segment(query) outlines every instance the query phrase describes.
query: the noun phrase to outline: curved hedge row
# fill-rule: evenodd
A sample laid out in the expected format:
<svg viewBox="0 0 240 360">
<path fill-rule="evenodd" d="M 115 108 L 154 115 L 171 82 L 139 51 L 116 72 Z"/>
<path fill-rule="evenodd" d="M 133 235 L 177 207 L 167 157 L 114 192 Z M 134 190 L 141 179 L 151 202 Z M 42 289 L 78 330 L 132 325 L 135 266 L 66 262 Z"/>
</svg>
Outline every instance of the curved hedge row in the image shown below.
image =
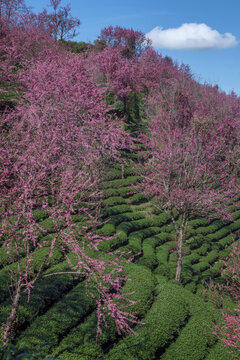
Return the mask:
<svg viewBox="0 0 240 360">
<path fill-rule="evenodd" d="M 201 299 L 190 293 L 186 289 L 182 289 L 182 293 L 188 303 L 191 317 L 185 327 L 181 331 L 179 335 L 175 341 L 169 346 L 165 353 L 161 356 L 161 360 L 200 360 L 205 359 L 207 355 L 209 350 L 214 344 L 216 340 L 211 334 L 211 322 L 217 320 L 217 315 L 212 309 L 212 305 L 204 303 Z"/>
<path fill-rule="evenodd" d="M 137 336 L 133 334 L 127 335 L 116 344 L 107 354 L 104 359 L 108 360 L 120 360 L 124 359 L 133 360 L 148 360 L 160 355 L 160 354 L 171 340 L 172 341 L 181 328 L 187 321 L 189 316 L 189 309 L 187 303 L 182 296 L 182 288 L 176 285 L 169 284 L 165 284 L 159 287 L 159 294 L 156 298 L 151 308 L 143 320 L 145 324 L 143 325 L 137 325 L 135 329 Z"/>
<path fill-rule="evenodd" d="M 26 325 L 33 322 L 36 317 L 43 313 L 47 311 L 48 307 L 52 305 L 56 301 L 60 300 L 65 293 L 73 288 L 75 281 L 72 275 L 68 274 L 65 274 L 60 276 L 54 276 L 48 277 L 43 279 L 38 282 L 37 286 L 32 289 L 31 294 L 30 300 L 31 301 L 27 302 L 27 294 L 22 294 L 22 298 L 20 300 L 20 304 L 18 316 L 18 328 Z M 0 322 L 5 322 L 10 313 L 11 309 L 11 300 L 9 299 L 1 304 L 0 311 Z M 68 263 L 65 261 L 48 269 L 45 273 L 52 273 L 66 271 L 70 271 Z"/>
<path fill-rule="evenodd" d="M 0 301 L 4 301 L 9 295 L 8 285 L 9 281 L 9 273 L 11 269 L 17 269 L 17 263 L 13 263 L 13 264 L 5 266 L 1 271 L 0 269 Z M 32 263 L 33 271 L 37 271 L 39 269 L 40 265 L 49 251 L 49 247 L 43 247 L 34 253 L 34 258 Z M 54 265 L 58 263 L 63 260 L 63 255 L 60 249 L 56 247 L 52 257 L 49 261 L 48 265 L 46 265 L 45 269 Z M 26 261 L 24 258 L 20 260 L 20 267 L 21 265 L 23 269 L 24 268 Z"/>
<path fill-rule="evenodd" d="M 93 307 L 93 299 L 86 294 L 86 286 L 84 282 L 77 285 L 66 295 L 43 315 L 38 317 L 26 330 L 22 332 L 17 340 L 17 346 L 24 347 L 30 347 L 38 350 L 42 348 L 44 344 L 48 343 L 52 346 L 58 344 L 60 336 L 62 336 L 73 327 L 77 325 L 89 312 Z"/>
<path fill-rule="evenodd" d="M 116 329 L 111 321 L 110 322 L 108 328 L 104 329 L 102 334 L 98 338 L 98 345 L 95 341 L 96 333 L 96 324 L 97 322 L 96 313 L 95 311 L 87 317 L 83 323 L 72 329 L 66 337 L 64 337 L 57 347 L 55 347 L 52 353 L 53 356 L 57 356 L 61 359 L 68 359 L 69 353 L 78 354 L 79 358 L 84 359 L 84 356 L 92 356 L 93 351 L 95 351 L 98 357 L 103 356 L 103 351 L 100 346 L 104 348 L 106 344 L 113 343 L 117 337 Z M 150 307 L 154 299 L 154 291 L 156 283 L 155 278 L 149 270 L 131 263 L 124 266 L 129 279 L 123 287 L 122 292 L 127 294 L 134 293 L 128 297 L 138 302 L 136 304 L 126 309 L 126 311 L 134 312 L 138 317 L 142 318 L 146 313 Z"/>
</svg>

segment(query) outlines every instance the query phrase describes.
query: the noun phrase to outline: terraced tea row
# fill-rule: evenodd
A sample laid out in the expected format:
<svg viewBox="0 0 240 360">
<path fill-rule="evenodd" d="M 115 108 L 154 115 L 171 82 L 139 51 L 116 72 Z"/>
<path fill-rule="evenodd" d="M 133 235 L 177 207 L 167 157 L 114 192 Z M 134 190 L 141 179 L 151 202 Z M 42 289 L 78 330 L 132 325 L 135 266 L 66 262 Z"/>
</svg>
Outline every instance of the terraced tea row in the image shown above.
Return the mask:
<svg viewBox="0 0 240 360">
<path fill-rule="evenodd" d="M 114 235 L 112 239 L 104 241 L 99 248 L 105 251 L 124 251 L 124 259 L 134 255 L 133 263 L 126 264 L 125 269 L 128 278 L 121 292 L 137 302 L 134 306 L 126 309 L 126 311 L 135 312 L 141 323 L 133 327 L 137 335 L 127 333 L 120 338 L 111 319 L 108 319 L 109 325 L 99 337 L 98 343 L 95 342 L 96 330 L 96 313 L 93 300 L 86 295 L 84 278 L 75 279 L 70 274 L 43 278 L 33 292 L 29 303 L 22 299 L 19 311 L 17 345 L 41 349 L 47 341 L 50 345 L 50 353 L 60 359 L 95 359 L 100 358 L 112 360 L 122 359 L 135 360 L 149 360 L 154 359 L 171 360 L 188 360 L 214 359 L 214 354 L 223 354 L 218 359 L 229 360 L 228 354 L 223 348 L 208 332 L 208 324 L 218 319 L 218 312 L 211 312 L 211 305 L 202 301 L 201 294 L 204 287 L 203 281 L 220 276 L 221 260 L 225 259 L 240 228 L 240 212 L 237 205 L 232 207 L 234 222 L 224 223 L 218 220 L 196 219 L 190 221 L 184 248 L 182 286 L 174 281 L 176 263 L 174 227 L 169 213 L 159 213 L 144 195 L 136 193 L 133 185 L 141 181 L 141 177 L 137 176 L 132 168 L 125 167 L 124 173 L 118 168 L 109 171 L 107 178 L 102 184 L 104 199 L 102 211 L 102 219 L 107 222 L 98 230 L 98 234 Z M 2 247 L 0 278 L 1 293 L 0 321 L 4 322 L 10 310 L 10 301 L 6 278 L 8 258 Z M 59 249 L 45 269 L 44 276 L 53 272 L 69 271 L 69 267 Z M 43 213 L 38 213 L 39 221 L 49 226 L 49 236 L 53 236 L 50 222 Z M 36 254 L 36 265 L 48 250 L 47 246 Z M 104 258 L 110 256 L 103 251 L 99 256 Z M 81 223 L 81 219 L 75 217 L 75 221 Z M 174 218 L 179 221 L 177 212 Z"/>
</svg>

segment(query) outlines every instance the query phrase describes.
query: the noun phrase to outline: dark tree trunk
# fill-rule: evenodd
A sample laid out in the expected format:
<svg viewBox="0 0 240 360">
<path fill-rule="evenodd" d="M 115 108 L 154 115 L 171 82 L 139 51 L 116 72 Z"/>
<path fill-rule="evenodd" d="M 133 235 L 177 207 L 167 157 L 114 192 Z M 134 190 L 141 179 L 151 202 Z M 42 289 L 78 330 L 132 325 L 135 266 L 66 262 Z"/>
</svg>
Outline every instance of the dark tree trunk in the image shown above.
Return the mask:
<svg viewBox="0 0 240 360">
<path fill-rule="evenodd" d="M 4 347 L 6 347 L 8 344 L 11 338 L 14 335 L 17 318 L 17 314 L 19 306 L 19 302 L 21 293 L 21 288 L 18 284 L 14 293 L 13 298 L 11 312 L 3 328 L 2 342 Z"/>
<path fill-rule="evenodd" d="M 175 280 L 179 282 L 181 282 L 182 264 L 182 255 L 183 237 L 183 233 L 181 229 L 178 234 L 177 243 L 177 258 L 176 275 Z"/>
<path fill-rule="evenodd" d="M 173 212 L 174 211 L 171 211 L 171 215 L 172 221 L 174 225 L 176 236 L 177 257 L 176 273 L 175 280 L 179 282 L 181 282 L 182 264 L 182 250 L 184 242 L 185 230 L 187 222 L 188 217 L 187 217 L 186 213 L 183 213 L 180 225 L 178 225 L 174 217 Z"/>
</svg>

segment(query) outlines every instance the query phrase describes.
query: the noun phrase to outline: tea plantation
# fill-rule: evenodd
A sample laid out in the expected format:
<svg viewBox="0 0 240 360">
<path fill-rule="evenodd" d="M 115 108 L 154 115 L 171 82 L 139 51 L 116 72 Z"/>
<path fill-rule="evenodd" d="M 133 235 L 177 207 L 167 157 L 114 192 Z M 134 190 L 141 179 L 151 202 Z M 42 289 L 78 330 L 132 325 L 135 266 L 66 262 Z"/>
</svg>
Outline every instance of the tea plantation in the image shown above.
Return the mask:
<svg viewBox="0 0 240 360">
<path fill-rule="evenodd" d="M 221 342 L 211 335 L 211 323 L 219 322 L 220 314 L 210 302 L 204 301 L 202 294 L 205 282 L 219 279 L 221 266 L 231 250 L 231 245 L 240 229 L 240 212 L 238 203 L 231 205 L 234 222 L 224 223 L 218 220 L 210 220 L 203 218 L 196 218 L 190 222 L 184 251 L 182 285 L 174 281 L 176 262 L 174 232 L 169 213 L 159 213 L 152 202 L 140 193 L 135 193 L 132 186 L 141 180 L 129 161 L 129 166 L 125 167 L 124 178 L 121 177 L 121 168 L 117 166 L 110 168 L 101 186 L 104 197 L 104 205 L 102 211 L 103 220 L 109 220 L 98 231 L 102 234 L 115 234 L 112 240 L 108 240 L 101 244 L 101 250 L 116 250 L 125 251 L 126 257 L 135 254 L 133 262 L 127 263 L 125 269 L 128 278 L 121 292 L 128 294 L 130 298 L 138 301 L 126 311 L 135 312 L 140 322 L 133 328 L 135 333 L 118 336 L 112 321 L 96 341 L 96 327 L 97 319 L 94 301 L 86 294 L 85 281 L 74 278 L 71 274 L 65 274 L 54 277 L 44 277 L 32 292 L 30 302 L 26 302 L 26 295 L 21 301 L 17 326 L 16 347 L 29 348 L 38 351 L 46 348 L 47 353 L 53 358 L 69 360 L 93 360 L 97 359 L 114 360 L 151 360 L 155 359 L 168 360 L 227 360 L 231 358 Z M 0 322 L 5 322 L 11 308 L 8 287 L 8 259 L 5 249 L 0 248 Z M 43 273 L 63 272 L 69 268 L 59 249 L 54 255 Z M 49 230 L 48 236 L 53 236 L 52 224 L 43 211 L 35 211 L 36 219 Z M 47 249 L 43 247 L 34 259 L 37 269 L 39 263 L 46 253 Z M 103 251 L 100 256 L 106 256 Z"/>
</svg>

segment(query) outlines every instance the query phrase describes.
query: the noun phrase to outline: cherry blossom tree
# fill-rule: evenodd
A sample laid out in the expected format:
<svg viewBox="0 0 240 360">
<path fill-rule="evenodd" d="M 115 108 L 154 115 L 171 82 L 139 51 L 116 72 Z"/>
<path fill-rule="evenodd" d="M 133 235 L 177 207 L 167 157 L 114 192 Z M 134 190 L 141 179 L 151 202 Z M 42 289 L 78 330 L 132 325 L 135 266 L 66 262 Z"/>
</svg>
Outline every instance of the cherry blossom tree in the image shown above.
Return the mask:
<svg viewBox="0 0 240 360">
<path fill-rule="evenodd" d="M 222 286 L 222 290 L 233 298 L 236 305 L 233 312 L 223 312 L 223 325 L 214 327 L 216 332 L 230 352 L 235 359 L 239 358 L 240 352 L 240 287 L 240 245 L 239 241 L 233 245 L 233 249 L 228 259 L 224 263 L 224 269 L 222 270 L 223 274 L 227 280 L 227 284 Z"/>
<path fill-rule="evenodd" d="M 239 359 L 240 351 L 240 318 L 239 314 L 240 310 L 240 243 L 238 239 L 233 245 L 231 253 L 223 263 L 223 268 L 221 269 L 222 275 L 222 279 L 221 283 L 211 281 L 211 282 L 207 287 L 207 291 L 205 291 L 205 296 L 219 306 L 222 313 L 222 318 L 218 324 L 213 326 L 212 334 L 222 341 L 233 359 Z M 231 309 L 228 304 L 229 304 L 229 296 L 232 301 Z M 218 302 L 220 298 L 222 302 Z M 225 301 L 227 297 L 228 301 Z"/>
<path fill-rule="evenodd" d="M 128 58 L 136 57 L 140 56 L 143 50 L 150 46 L 150 40 L 146 38 L 144 34 L 140 31 L 136 31 L 132 29 L 123 28 L 119 26 L 114 27 L 110 26 L 103 29 L 97 40 L 102 41 L 105 46 L 113 48 L 121 48 L 122 55 Z"/>
<path fill-rule="evenodd" d="M 98 333 L 101 332 L 101 323 L 105 321 L 104 313 L 112 314 L 119 331 L 130 331 L 129 325 L 137 320 L 133 316 L 123 311 L 120 302 L 124 299 L 119 292 L 124 278 L 120 255 L 107 262 L 91 255 L 89 249 L 96 253 L 99 243 L 105 238 L 96 234 L 95 229 L 100 224 L 95 209 L 101 199 L 98 188 L 98 183 L 104 168 L 104 164 L 111 157 L 118 157 L 118 150 L 131 147 L 131 139 L 121 128 L 118 122 L 111 119 L 108 113 L 109 109 L 104 103 L 101 90 L 97 88 L 85 68 L 84 58 L 71 54 L 61 53 L 57 54 L 53 53 L 44 62 L 41 58 L 23 72 L 18 74 L 23 90 L 22 102 L 11 112 L 2 116 L 0 157 L 1 161 L 0 193 L 1 205 L 0 213 L 1 223 L 1 232 L 7 257 L 9 255 L 12 302 L 11 312 L 4 327 L 2 339 L 4 346 L 8 344 L 11 332 L 15 322 L 22 292 L 26 291 L 30 297 L 31 290 L 43 272 L 57 248 L 65 254 L 73 274 L 83 276 L 94 282 L 98 316 Z M 43 240 L 39 235 L 47 232 L 34 218 L 34 209 L 45 210 L 57 235 Z M 36 269 L 35 259 L 43 248 L 46 254 L 40 265 Z M 72 214 L 80 216 L 86 222 L 84 226 L 74 224 Z"/>
<path fill-rule="evenodd" d="M 0 21 L 5 21 L 9 24 L 13 25 L 15 22 L 17 18 L 16 14 L 25 13 L 29 11 L 29 10 L 26 5 L 24 0 L 1 0 L 0 3 Z"/>
<path fill-rule="evenodd" d="M 155 108 L 153 117 L 149 121 L 149 134 L 142 137 L 147 151 L 142 169 L 142 173 L 144 177 L 141 187 L 146 194 L 154 197 L 158 207 L 170 212 L 176 235 L 177 261 L 176 280 L 181 282 L 182 255 L 182 249 L 189 220 L 195 216 L 219 216 L 224 219 L 229 219 L 230 215 L 227 209 L 228 205 L 239 192 L 239 181 L 231 166 L 230 159 L 234 149 L 239 151 L 240 142 L 239 131 L 239 100 L 225 95 L 215 93 L 214 102 L 216 106 L 208 106 L 211 98 L 211 88 L 203 88 L 200 102 L 196 102 L 191 91 L 192 82 L 179 73 L 180 81 L 175 76 L 150 102 Z M 231 111 L 232 116 L 227 116 L 228 111 Z M 176 221 L 176 214 L 180 216 Z"/>
<path fill-rule="evenodd" d="M 39 15 L 46 24 L 55 40 L 59 39 L 62 40 L 64 39 L 67 40 L 74 38 L 77 34 L 76 30 L 80 27 L 81 22 L 77 17 L 73 17 L 71 13 L 71 6 L 69 2 L 66 6 L 59 7 L 61 0 L 50 0 L 50 5 L 54 11 L 52 13 L 48 13 L 46 9 L 41 13 Z"/>
</svg>

